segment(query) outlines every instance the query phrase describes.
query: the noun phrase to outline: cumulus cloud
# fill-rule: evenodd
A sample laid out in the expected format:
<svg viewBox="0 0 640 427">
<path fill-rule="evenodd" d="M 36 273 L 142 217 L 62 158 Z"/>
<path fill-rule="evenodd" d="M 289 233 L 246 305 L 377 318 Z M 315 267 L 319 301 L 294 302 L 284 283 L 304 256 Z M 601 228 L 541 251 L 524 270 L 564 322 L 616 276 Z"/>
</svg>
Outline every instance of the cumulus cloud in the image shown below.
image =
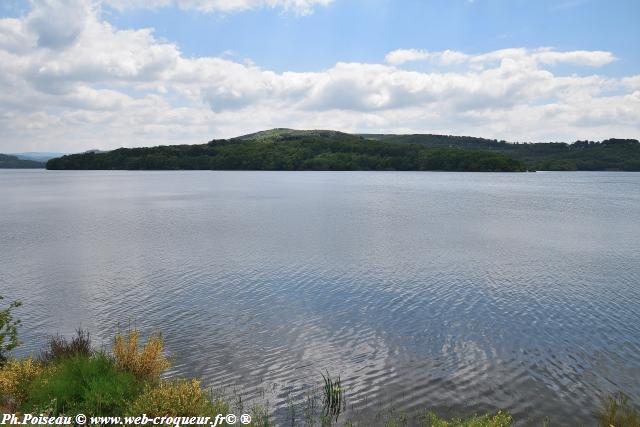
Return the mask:
<svg viewBox="0 0 640 427">
<path fill-rule="evenodd" d="M 183 9 L 192 9 L 204 12 L 229 12 L 268 7 L 271 8 L 280 8 L 286 11 L 291 11 L 301 14 L 310 14 L 316 6 L 326 6 L 334 0 L 103 0 L 104 4 L 119 10 L 142 8 L 157 8 L 171 6 L 176 6 Z"/>
<path fill-rule="evenodd" d="M 121 30 L 102 19 L 100 9 L 88 0 L 71 1 L 37 0 L 25 17 L 0 19 L 0 151 L 53 150 L 81 151 L 90 148 L 108 148 L 179 143 L 199 143 L 213 138 L 228 137 L 272 127 L 325 128 L 358 132 L 420 132 L 473 135 L 512 140 L 549 140 L 600 139 L 610 137 L 638 137 L 640 129 L 640 77 L 608 78 L 594 73 L 558 75 L 552 66 L 559 63 L 592 67 L 604 66 L 616 59 L 611 52 L 513 48 L 475 54 L 452 51 L 431 52 L 417 49 L 402 49 L 387 54 L 384 63 L 358 63 L 340 62 L 326 69 L 309 72 L 275 72 L 248 62 L 238 62 L 231 57 L 186 57 L 175 44 L 157 39 L 152 29 Z M 432 62 L 428 72 L 405 68 L 401 65 L 418 60 Z M 60 22 L 44 22 L 42 17 L 51 10 L 66 7 L 73 10 L 52 13 Z"/>
<path fill-rule="evenodd" d="M 66 47 L 74 43 L 81 32 L 88 16 L 92 13 L 91 9 L 92 5 L 86 1 L 80 0 L 32 0 L 33 9 L 26 20 L 26 25 L 36 37 L 38 46 L 57 49 Z"/>
</svg>

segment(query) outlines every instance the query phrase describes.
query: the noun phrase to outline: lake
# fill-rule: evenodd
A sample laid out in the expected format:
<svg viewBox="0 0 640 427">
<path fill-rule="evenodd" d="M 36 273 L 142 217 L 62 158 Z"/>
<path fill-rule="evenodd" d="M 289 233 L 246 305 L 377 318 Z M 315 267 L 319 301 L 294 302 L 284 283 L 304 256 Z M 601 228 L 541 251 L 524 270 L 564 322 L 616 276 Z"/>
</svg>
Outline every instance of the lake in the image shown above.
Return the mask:
<svg viewBox="0 0 640 427">
<path fill-rule="evenodd" d="M 108 346 L 116 326 L 132 324 L 146 333 L 161 330 L 175 362 L 169 374 L 201 377 L 207 386 L 235 387 L 249 399 L 267 399 L 280 415 L 291 401 L 300 401 L 305 387 L 322 384 L 321 371 L 341 376 L 354 412 L 375 411 L 386 405 L 409 412 L 430 407 L 445 415 L 465 415 L 504 407 L 524 425 L 537 425 L 547 415 L 554 425 L 594 425 L 593 415 L 605 395 L 620 390 L 640 400 L 640 173 L 532 173 L 528 174 L 359 172 L 166 172 L 1 170 L 0 175 L 0 295 L 23 301 L 20 356 L 38 352 L 46 337 L 56 333 L 71 335 L 78 326 L 90 329 L 95 344 Z"/>
</svg>

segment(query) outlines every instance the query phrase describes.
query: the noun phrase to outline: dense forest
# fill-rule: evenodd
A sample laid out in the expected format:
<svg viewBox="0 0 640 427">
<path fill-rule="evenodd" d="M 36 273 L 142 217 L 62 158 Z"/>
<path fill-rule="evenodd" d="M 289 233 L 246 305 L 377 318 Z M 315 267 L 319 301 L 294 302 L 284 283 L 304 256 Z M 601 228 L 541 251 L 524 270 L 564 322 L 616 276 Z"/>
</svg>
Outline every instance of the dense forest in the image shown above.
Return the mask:
<svg viewBox="0 0 640 427">
<path fill-rule="evenodd" d="M 45 167 L 44 163 L 36 161 L 30 160 L 24 160 L 12 155 L 0 154 L 0 169 L 22 169 L 43 168 Z"/>
<path fill-rule="evenodd" d="M 331 131 L 300 131 L 274 130 L 227 140 L 214 140 L 206 144 L 196 145 L 162 146 L 147 148 L 122 148 L 104 153 L 87 153 L 64 156 L 47 162 L 47 169 L 90 169 L 161 170 L 194 169 L 229 170 L 391 170 L 414 171 L 439 170 L 446 171 L 527 171 L 525 162 L 512 159 L 503 153 L 477 150 L 462 150 L 454 148 L 432 148 L 419 144 L 400 144 L 392 142 L 371 140 L 360 136 Z"/>
<path fill-rule="evenodd" d="M 194 169 L 229 170 L 393 170 L 416 171 L 468 171 L 601 170 L 640 171 L 640 144 L 637 140 L 623 139 L 611 139 L 600 142 L 578 141 L 572 144 L 562 143 L 517 143 L 470 137 L 435 135 L 400 135 L 366 134 L 355 135 L 332 131 L 301 131 L 285 129 L 275 129 L 226 140 L 214 140 L 206 144 L 194 145 L 161 146 L 148 148 L 122 148 L 108 152 L 91 152 L 65 156 L 47 162 L 47 169 L 88 169 L 163 170 Z"/>
<path fill-rule="evenodd" d="M 638 140 L 632 139 L 609 139 L 601 142 L 589 141 L 577 141 L 571 144 L 561 142 L 541 143 L 510 143 L 503 141 L 469 137 L 434 135 L 362 135 L 368 138 L 380 141 L 418 144 L 428 147 L 453 147 L 463 149 L 485 150 L 504 153 L 510 157 L 525 162 L 529 169 L 538 170 L 571 171 L 579 170 L 588 171 L 618 170 L 631 171 L 640 171 L 640 144 Z"/>
</svg>

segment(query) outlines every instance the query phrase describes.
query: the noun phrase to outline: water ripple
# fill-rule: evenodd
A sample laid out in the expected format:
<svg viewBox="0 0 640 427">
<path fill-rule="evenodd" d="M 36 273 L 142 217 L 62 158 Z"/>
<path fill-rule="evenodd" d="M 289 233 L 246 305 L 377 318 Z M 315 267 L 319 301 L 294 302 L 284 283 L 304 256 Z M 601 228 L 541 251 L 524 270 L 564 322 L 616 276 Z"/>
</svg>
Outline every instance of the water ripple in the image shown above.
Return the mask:
<svg viewBox="0 0 640 427">
<path fill-rule="evenodd" d="M 589 424 L 603 396 L 619 390 L 640 399 L 640 213 L 640 174 L 582 174 L 285 173 L 231 172 L 176 173 L 0 171 L 0 200 L 8 201 L 0 213 L 0 294 L 24 301 L 21 354 L 36 353 L 45 336 L 59 332 L 67 335 L 79 326 L 90 328 L 98 345 L 108 346 L 116 328 L 131 323 L 147 334 L 161 329 L 176 363 L 166 375 L 193 376 L 216 388 L 237 388 L 250 402 L 268 399 L 280 417 L 292 402 L 302 404 L 309 387 L 320 385 L 322 370 L 341 376 L 348 391 L 350 416 L 370 417 L 386 407 L 408 412 L 431 408 L 447 416 L 507 408 L 523 425 L 537 425 L 547 415 L 555 426 Z"/>
</svg>

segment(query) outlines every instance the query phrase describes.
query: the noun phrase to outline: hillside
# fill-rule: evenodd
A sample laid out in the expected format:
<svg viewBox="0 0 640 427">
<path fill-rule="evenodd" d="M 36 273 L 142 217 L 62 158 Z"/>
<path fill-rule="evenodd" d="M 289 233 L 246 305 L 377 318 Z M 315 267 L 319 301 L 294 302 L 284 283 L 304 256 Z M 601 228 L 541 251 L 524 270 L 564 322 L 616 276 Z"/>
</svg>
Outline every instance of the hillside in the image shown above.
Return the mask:
<svg viewBox="0 0 640 427">
<path fill-rule="evenodd" d="M 563 170 L 601 170 L 640 171 L 640 144 L 637 140 L 611 139 L 600 142 L 578 141 L 572 144 L 562 143 L 515 143 L 472 137 L 418 134 L 419 135 L 350 134 L 328 130 L 311 130 L 273 129 L 224 140 L 214 140 L 206 144 L 196 145 L 162 146 L 146 148 L 119 149 L 109 152 L 90 152 L 53 159 L 47 163 L 47 169 L 154 169 L 159 170 L 178 169 L 247 170 L 324 170 L 489 171 Z"/>
<path fill-rule="evenodd" d="M 613 170 L 640 171 L 640 143 L 634 139 L 609 139 L 601 142 L 589 141 L 577 141 L 571 144 L 561 142 L 543 143 L 516 143 L 472 137 L 419 134 L 413 135 L 387 135 L 363 134 L 362 136 L 368 139 L 385 142 L 418 144 L 432 148 L 452 148 L 493 151 L 502 153 L 512 158 L 526 162 L 529 169 L 562 171 L 581 170 L 588 171 Z"/>
<path fill-rule="evenodd" d="M 297 131 L 285 129 L 276 129 L 226 140 L 216 140 L 200 145 L 161 146 L 148 148 L 122 148 L 106 153 L 87 153 L 64 156 L 47 162 L 47 169 L 116 169 L 139 170 L 147 169 L 158 170 L 194 169 L 229 170 L 400 170 L 409 171 L 432 170 L 455 171 L 523 171 L 527 169 L 524 163 L 510 158 L 502 153 L 451 148 L 432 148 L 417 144 L 400 144 L 392 142 L 369 140 L 361 136 L 331 131 Z"/>
<path fill-rule="evenodd" d="M 15 156 L 11 155 L 0 154 L 0 169 L 22 169 L 45 168 L 45 163 L 31 160 L 22 160 Z"/>
</svg>

